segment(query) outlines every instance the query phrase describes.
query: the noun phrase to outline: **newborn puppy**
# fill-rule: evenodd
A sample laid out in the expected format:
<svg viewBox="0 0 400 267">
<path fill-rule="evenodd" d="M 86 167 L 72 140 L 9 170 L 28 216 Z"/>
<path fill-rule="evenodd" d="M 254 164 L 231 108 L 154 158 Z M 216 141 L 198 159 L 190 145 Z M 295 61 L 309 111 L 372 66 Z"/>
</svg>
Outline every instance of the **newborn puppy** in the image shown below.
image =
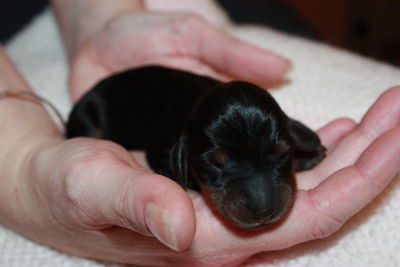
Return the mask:
<svg viewBox="0 0 400 267">
<path fill-rule="evenodd" d="M 316 134 L 301 123 L 287 117 L 276 102 L 266 90 L 246 82 L 235 82 L 223 83 L 213 79 L 178 70 L 154 66 L 130 70 L 117 74 L 102 81 L 84 96 L 76 105 L 71 113 L 67 126 L 67 137 L 86 136 L 98 137 L 114 141 L 129 149 L 144 149 L 150 166 L 156 172 L 172 179 L 184 187 L 202 191 L 221 215 L 228 221 L 240 228 L 259 228 L 277 221 L 285 216 L 293 201 L 295 193 L 294 172 L 312 168 L 323 159 L 325 150 Z"/>
</svg>

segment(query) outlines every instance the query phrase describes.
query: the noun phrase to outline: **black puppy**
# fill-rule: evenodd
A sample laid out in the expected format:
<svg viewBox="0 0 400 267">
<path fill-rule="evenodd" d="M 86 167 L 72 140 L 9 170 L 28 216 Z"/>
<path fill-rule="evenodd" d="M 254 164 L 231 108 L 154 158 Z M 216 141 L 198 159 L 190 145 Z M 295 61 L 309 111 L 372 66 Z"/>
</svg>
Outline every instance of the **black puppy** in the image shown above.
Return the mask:
<svg viewBox="0 0 400 267">
<path fill-rule="evenodd" d="M 67 127 L 67 137 L 86 136 L 98 137 L 114 141 L 129 149 L 145 149 L 150 167 L 155 171 L 174 180 L 184 187 L 200 190 L 210 198 L 221 215 L 233 224 L 242 228 L 257 228 L 273 223 L 285 216 L 293 201 L 295 192 L 294 171 L 310 169 L 320 162 L 324 156 L 324 150 L 317 135 L 305 126 L 297 121 L 288 118 L 268 92 L 252 84 L 244 82 L 235 82 L 223 83 L 213 79 L 178 70 L 152 66 L 127 71 L 113 76 L 102 81 L 84 96 L 75 106 L 70 116 Z"/>
</svg>

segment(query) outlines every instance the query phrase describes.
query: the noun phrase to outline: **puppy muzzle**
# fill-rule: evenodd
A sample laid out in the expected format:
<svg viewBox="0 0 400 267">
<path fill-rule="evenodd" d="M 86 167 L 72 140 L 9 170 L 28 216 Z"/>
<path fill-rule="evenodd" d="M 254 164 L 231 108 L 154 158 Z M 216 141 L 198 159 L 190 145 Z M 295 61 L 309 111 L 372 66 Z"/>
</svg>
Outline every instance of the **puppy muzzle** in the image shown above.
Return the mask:
<svg viewBox="0 0 400 267">
<path fill-rule="evenodd" d="M 287 215 L 289 209 L 293 202 L 294 196 L 294 191 L 288 184 L 282 184 L 266 190 L 255 190 L 256 192 L 249 191 L 242 188 L 234 188 L 227 190 L 211 192 L 211 198 L 214 203 L 221 214 L 227 221 L 238 227 L 248 229 L 257 229 L 274 223 L 280 220 Z"/>
</svg>

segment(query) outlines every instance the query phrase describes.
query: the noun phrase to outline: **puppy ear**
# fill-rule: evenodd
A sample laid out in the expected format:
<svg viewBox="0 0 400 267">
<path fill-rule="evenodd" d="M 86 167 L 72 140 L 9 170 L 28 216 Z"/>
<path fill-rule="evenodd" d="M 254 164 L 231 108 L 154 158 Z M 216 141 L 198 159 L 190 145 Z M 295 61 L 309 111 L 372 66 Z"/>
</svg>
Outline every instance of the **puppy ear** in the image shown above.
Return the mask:
<svg viewBox="0 0 400 267">
<path fill-rule="evenodd" d="M 316 133 L 301 123 L 295 120 L 289 119 L 288 123 L 289 127 L 289 132 L 295 143 L 293 158 L 293 167 L 295 171 L 301 171 L 310 169 L 314 167 L 325 157 L 325 153 L 326 149 L 321 145 L 321 141 Z"/>
<path fill-rule="evenodd" d="M 288 120 L 289 132 L 290 135 L 293 139 L 295 143 L 295 149 L 301 151 L 312 151 L 316 149 L 321 146 L 321 142 L 317 134 L 313 131 L 298 121 L 289 118 Z"/>
<path fill-rule="evenodd" d="M 173 175 L 173 179 L 183 187 L 186 188 L 189 186 L 188 181 L 188 171 L 187 162 L 186 139 L 187 139 L 185 135 L 181 135 L 179 139 L 177 141 L 172 147 L 170 160 L 171 160 L 171 170 Z"/>
</svg>

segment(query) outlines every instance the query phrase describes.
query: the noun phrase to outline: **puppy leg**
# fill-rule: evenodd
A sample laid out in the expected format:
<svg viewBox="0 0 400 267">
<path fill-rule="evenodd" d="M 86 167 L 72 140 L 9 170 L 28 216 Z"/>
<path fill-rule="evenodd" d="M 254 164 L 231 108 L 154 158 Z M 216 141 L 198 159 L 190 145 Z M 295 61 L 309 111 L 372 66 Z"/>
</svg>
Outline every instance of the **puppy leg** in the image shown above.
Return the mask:
<svg viewBox="0 0 400 267">
<path fill-rule="evenodd" d="M 295 143 L 294 153 L 293 158 L 293 167 L 295 171 L 301 171 L 310 169 L 314 167 L 325 157 L 325 153 L 326 149 L 321 145 L 321 141 L 316 133 L 301 123 L 295 120 L 289 119 L 288 123 L 289 127 L 290 134 L 293 139 Z"/>
<path fill-rule="evenodd" d="M 100 138 L 104 137 L 101 125 L 102 123 L 102 111 L 94 104 L 90 101 L 86 100 L 78 103 L 73 110 L 70 115 L 66 127 L 66 137 L 71 138 L 80 136 Z"/>
<path fill-rule="evenodd" d="M 186 158 L 186 140 L 185 136 L 180 136 L 177 141 L 173 144 L 166 142 L 162 142 L 168 139 L 159 138 L 157 142 L 153 142 L 146 150 L 146 156 L 149 164 L 152 169 L 156 172 L 173 180 L 179 184 L 184 188 L 188 188 L 196 191 L 200 191 L 200 188 L 198 184 L 192 177 L 191 173 L 188 172 L 188 168 Z M 164 145 L 168 143 L 167 147 Z"/>
<path fill-rule="evenodd" d="M 148 146 L 146 149 L 146 156 L 148 163 L 154 172 L 162 175 L 174 180 L 174 179 L 170 164 L 171 160 L 171 149 L 172 145 L 166 145 L 165 136 L 161 138 L 154 138 L 152 142 Z"/>
</svg>

